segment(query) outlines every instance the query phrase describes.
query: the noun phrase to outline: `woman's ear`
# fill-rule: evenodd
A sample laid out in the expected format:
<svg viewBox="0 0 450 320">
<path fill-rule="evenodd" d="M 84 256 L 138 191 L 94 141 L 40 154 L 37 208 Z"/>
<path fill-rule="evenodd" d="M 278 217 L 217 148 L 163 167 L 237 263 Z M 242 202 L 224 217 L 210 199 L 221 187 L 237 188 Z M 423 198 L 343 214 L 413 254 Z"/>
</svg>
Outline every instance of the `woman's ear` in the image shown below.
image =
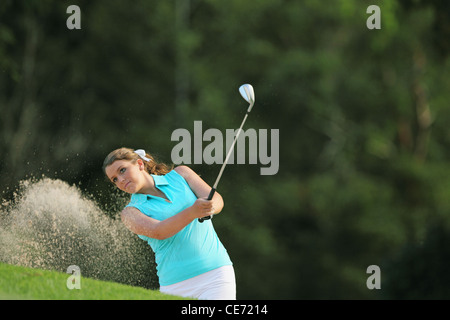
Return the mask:
<svg viewBox="0 0 450 320">
<path fill-rule="evenodd" d="M 145 166 L 142 159 L 137 159 L 137 164 L 139 168 L 141 171 L 144 170 L 145 170 Z"/>
</svg>

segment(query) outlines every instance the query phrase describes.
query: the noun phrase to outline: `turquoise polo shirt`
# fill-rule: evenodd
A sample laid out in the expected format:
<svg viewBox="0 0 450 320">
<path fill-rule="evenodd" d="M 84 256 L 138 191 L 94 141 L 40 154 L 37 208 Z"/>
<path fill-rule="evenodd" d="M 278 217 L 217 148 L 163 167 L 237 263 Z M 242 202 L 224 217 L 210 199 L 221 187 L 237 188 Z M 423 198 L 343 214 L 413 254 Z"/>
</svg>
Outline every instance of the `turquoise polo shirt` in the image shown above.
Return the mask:
<svg viewBox="0 0 450 320">
<path fill-rule="evenodd" d="M 202 223 L 196 219 L 170 238 L 160 240 L 141 235 L 137 235 L 142 239 L 148 242 L 155 254 L 156 267 L 160 285 L 164 286 L 173 284 L 196 276 L 206 272 L 232 263 L 225 248 L 219 239 L 213 227 L 211 220 L 206 220 Z M 197 198 L 184 178 L 174 170 L 162 176 L 152 175 L 156 187 L 164 193 L 170 202 L 160 197 L 146 194 L 132 194 L 130 202 L 126 207 L 134 207 L 144 214 L 160 221 L 168 218 L 191 206 Z"/>
</svg>

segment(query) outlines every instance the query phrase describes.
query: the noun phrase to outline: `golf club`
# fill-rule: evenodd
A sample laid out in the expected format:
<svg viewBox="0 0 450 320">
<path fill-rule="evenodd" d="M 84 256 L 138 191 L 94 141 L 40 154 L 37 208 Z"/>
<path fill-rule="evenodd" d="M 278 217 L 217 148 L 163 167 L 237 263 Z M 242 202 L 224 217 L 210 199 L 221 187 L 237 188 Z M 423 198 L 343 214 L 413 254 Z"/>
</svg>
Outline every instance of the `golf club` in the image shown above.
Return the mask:
<svg viewBox="0 0 450 320">
<path fill-rule="evenodd" d="M 255 96 L 253 88 L 250 84 L 244 84 L 239 87 L 239 91 L 242 97 L 249 103 L 249 107 L 234 139 L 226 156 L 224 163 L 223 163 L 219 173 L 207 199 L 207 200 L 211 200 L 213 197 L 226 165 L 233 150 L 235 144 L 242 130 L 244 124 L 254 104 L 255 100 Z M 211 219 L 212 215 L 197 219 L 201 223 L 205 220 Z"/>
</svg>

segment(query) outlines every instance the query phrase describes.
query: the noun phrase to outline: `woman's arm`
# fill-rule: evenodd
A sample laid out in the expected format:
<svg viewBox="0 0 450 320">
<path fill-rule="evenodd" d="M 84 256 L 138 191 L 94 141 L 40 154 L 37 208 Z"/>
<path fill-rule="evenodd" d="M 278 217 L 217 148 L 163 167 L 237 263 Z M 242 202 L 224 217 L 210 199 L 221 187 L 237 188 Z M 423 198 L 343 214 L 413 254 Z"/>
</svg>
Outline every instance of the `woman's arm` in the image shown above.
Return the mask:
<svg viewBox="0 0 450 320">
<path fill-rule="evenodd" d="M 189 185 L 191 189 L 198 198 L 203 198 L 206 200 L 212 188 L 197 174 L 190 168 L 186 166 L 177 166 L 174 170 L 182 176 L 186 180 Z M 223 208 L 224 204 L 223 199 L 220 194 L 216 191 L 211 201 L 213 210 L 207 215 L 216 214 L 220 213 Z"/>
<path fill-rule="evenodd" d="M 144 214 L 136 208 L 132 207 L 128 207 L 123 210 L 121 214 L 121 218 L 125 226 L 131 231 L 136 234 L 143 235 L 152 238 L 162 240 L 171 237 L 180 231 L 195 219 L 203 217 L 211 214 L 212 207 L 212 203 L 203 199 L 197 199 L 193 205 L 183 210 L 177 214 L 161 221 L 150 217 Z"/>
</svg>

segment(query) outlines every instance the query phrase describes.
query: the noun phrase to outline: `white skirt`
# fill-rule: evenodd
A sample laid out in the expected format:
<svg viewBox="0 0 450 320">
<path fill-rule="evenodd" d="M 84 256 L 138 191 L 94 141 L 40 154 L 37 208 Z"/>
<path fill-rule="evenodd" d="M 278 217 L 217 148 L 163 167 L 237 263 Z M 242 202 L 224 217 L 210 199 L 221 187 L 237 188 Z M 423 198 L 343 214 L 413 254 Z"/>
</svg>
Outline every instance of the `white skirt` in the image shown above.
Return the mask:
<svg viewBox="0 0 450 320">
<path fill-rule="evenodd" d="M 183 297 L 195 298 L 201 300 L 236 300 L 236 286 L 234 270 L 233 266 L 227 265 L 207 272 L 186 280 L 170 285 L 160 287 L 160 292 Z"/>
</svg>

